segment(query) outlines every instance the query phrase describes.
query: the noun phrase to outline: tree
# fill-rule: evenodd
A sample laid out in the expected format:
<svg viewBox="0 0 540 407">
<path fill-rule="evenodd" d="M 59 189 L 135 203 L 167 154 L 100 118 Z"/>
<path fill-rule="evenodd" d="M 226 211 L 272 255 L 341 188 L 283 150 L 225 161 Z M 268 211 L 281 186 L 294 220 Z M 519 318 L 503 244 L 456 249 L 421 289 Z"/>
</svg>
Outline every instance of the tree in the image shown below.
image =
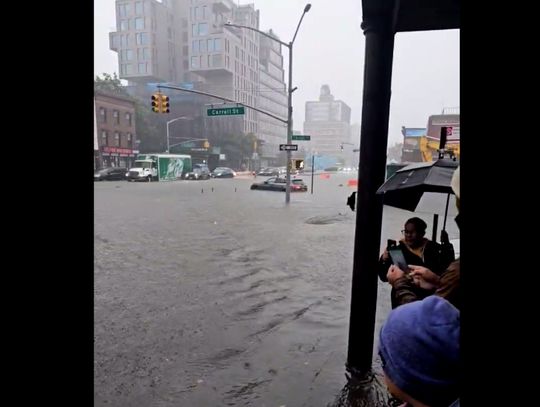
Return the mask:
<svg viewBox="0 0 540 407">
<path fill-rule="evenodd" d="M 101 78 L 97 75 L 94 82 L 94 90 L 103 92 L 108 93 L 116 94 L 129 97 L 129 95 L 125 88 L 122 84 L 116 73 L 111 74 L 103 73 Z"/>
</svg>

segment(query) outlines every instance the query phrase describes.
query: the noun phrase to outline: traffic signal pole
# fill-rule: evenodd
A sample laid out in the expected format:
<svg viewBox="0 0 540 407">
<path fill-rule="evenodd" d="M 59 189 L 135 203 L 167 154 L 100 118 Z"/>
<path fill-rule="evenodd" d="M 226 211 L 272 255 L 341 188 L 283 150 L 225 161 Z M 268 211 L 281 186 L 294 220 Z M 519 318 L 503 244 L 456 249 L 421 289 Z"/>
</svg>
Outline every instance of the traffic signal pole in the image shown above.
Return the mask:
<svg viewBox="0 0 540 407">
<path fill-rule="evenodd" d="M 255 107 L 242 102 L 239 102 L 232 99 L 217 95 L 205 92 L 193 90 L 186 89 L 184 88 L 167 85 L 157 85 L 158 89 L 171 89 L 191 93 L 212 97 L 218 99 L 236 104 L 240 106 L 244 106 L 246 107 L 273 118 L 287 125 L 287 120 Z"/>
</svg>

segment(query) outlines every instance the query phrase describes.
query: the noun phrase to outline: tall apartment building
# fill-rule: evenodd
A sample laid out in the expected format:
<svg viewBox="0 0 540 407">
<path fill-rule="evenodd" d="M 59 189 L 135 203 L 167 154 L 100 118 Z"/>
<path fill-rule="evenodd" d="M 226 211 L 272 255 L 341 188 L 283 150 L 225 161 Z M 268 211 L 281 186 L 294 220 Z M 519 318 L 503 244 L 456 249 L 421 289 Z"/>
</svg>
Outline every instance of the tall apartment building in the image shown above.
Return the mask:
<svg viewBox="0 0 540 407">
<path fill-rule="evenodd" d="M 311 135 L 311 141 L 305 147 L 315 154 L 331 156 L 338 158 L 345 162 L 346 153 L 344 148 L 350 144 L 344 144 L 343 151 L 341 148 L 342 143 L 350 143 L 350 126 L 351 108 L 344 102 L 339 100 L 335 100 L 328 85 L 322 85 L 319 101 L 310 101 L 306 102 L 306 106 L 304 128 L 304 134 Z"/>
<path fill-rule="evenodd" d="M 130 85 L 139 85 L 139 96 L 144 97 L 146 91 L 144 85 L 148 83 L 167 82 L 178 84 L 187 82 L 193 84 L 195 89 L 204 90 L 254 106 L 259 106 L 260 46 L 259 34 L 250 30 L 223 26 L 226 21 L 259 29 L 259 11 L 255 9 L 253 4 L 237 5 L 233 0 L 164 0 L 160 2 L 155 0 L 116 0 L 117 31 L 110 34 L 110 48 L 118 53 L 119 75 L 121 79 L 126 79 Z M 212 118 L 207 121 L 209 130 L 218 128 L 223 121 L 239 121 L 238 131 L 259 135 L 259 115 L 251 109 L 246 109 L 246 115 L 234 118 Z M 215 99 L 207 99 L 207 103 L 222 103 Z M 170 111 L 174 113 L 174 102 Z"/>
<path fill-rule="evenodd" d="M 279 117 L 287 119 L 287 95 L 284 80 L 283 58 L 282 53 L 281 44 L 261 35 L 260 40 L 259 63 L 259 89 L 260 91 L 258 99 L 259 103 L 258 107 Z M 266 115 L 259 114 L 259 131 L 258 136 L 263 142 L 261 154 L 261 166 L 265 166 L 277 164 L 277 159 L 279 152 L 279 144 L 285 143 L 287 138 L 287 128 L 285 124 Z M 279 39 L 271 29 L 268 34 L 277 39 Z"/>
</svg>

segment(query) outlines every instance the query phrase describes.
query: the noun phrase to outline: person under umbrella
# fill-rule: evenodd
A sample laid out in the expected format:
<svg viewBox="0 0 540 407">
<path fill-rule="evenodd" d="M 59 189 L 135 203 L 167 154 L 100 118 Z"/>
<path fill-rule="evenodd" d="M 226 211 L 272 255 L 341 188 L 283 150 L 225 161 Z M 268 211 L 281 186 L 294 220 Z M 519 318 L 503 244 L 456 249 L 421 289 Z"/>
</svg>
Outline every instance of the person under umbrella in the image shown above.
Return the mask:
<svg viewBox="0 0 540 407">
<path fill-rule="evenodd" d="M 443 245 L 430 240 L 425 237 L 427 225 L 423 220 L 417 217 L 414 217 L 407 220 L 402 231 L 404 237 L 399 242 L 397 248 L 401 250 L 408 265 L 422 266 L 434 272 L 437 276 L 441 274 L 454 259 L 454 254 L 452 246 L 448 243 L 448 236 L 445 232 L 443 235 Z M 406 275 L 388 273 L 394 267 L 387 247 L 381 256 L 379 263 L 378 273 L 381 281 L 388 282 L 392 285 L 391 298 L 392 309 L 404 303 L 403 299 L 399 297 L 402 291 L 397 289 L 396 284 L 404 283 L 397 280 L 402 277 L 409 282 L 410 277 Z M 408 284 L 408 289 L 412 290 L 417 299 L 422 299 L 434 293 L 435 287 L 426 284 L 422 285 Z M 408 271 L 403 269 L 403 274 Z"/>
<path fill-rule="evenodd" d="M 418 292 L 420 287 L 426 290 L 434 290 L 435 295 L 445 298 L 457 308 L 461 310 L 460 269 L 460 261 L 458 258 L 450 264 L 440 275 L 428 265 L 419 266 L 409 265 L 410 273 L 408 275 L 397 266 L 391 266 L 388 272 L 387 277 L 388 281 L 392 281 L 393 293 L 397 300 L 399 305 L 419 300 L 423 298 Z M 459 212 L 460 184 L 460 173 L 459 168 L 455 171 L 451 184 L 452 188 L 456 196 L 456 205 Z M 459 213 L 455 220 L 459 228 Z"/>
</svg>

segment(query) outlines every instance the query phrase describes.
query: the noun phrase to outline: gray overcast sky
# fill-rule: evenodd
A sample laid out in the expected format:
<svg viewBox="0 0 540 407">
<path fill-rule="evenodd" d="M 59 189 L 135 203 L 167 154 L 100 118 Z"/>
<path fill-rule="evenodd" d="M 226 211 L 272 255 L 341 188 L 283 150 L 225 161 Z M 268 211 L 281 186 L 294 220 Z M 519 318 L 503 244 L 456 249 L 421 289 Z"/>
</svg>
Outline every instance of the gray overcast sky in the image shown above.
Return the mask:
<svg viewBox="0 0 540 407">
<path fill-rule="evenodd" d="M 317 100 L 321 85 L 328 84 L 335 98 L 345 102 L 352 108 L 352 122 L 360 123 L 365 38 L 360 27 L 362 13 L 361 0 L 311 0 L 312 8 L 305 16 L 294 46 L 293 86 L 298 86 L 293 99 L 295 130 L 303 130 L 305 102 L 309 100 Z M 441 113 L 442 107 L 459 107 L 459 30 L 401 33 L 396 35 L 392 85 L 392 95 L 389 132 L 389 146 L 401 140 L 400 126 L 415 127 L 426 127 L 428 115 Z M 307 0 L 254 0 L 236 2 L 240 4 L 254 3 L 260 11 L 262 30 L 273 29 L 284 42 L 291 40 Z M 109 50 L 108 32 L 115 30 L 115 0 L 95 0 L 94 22 L 94 74 L 118 72 L 116 53 Z"/>
</svg>

